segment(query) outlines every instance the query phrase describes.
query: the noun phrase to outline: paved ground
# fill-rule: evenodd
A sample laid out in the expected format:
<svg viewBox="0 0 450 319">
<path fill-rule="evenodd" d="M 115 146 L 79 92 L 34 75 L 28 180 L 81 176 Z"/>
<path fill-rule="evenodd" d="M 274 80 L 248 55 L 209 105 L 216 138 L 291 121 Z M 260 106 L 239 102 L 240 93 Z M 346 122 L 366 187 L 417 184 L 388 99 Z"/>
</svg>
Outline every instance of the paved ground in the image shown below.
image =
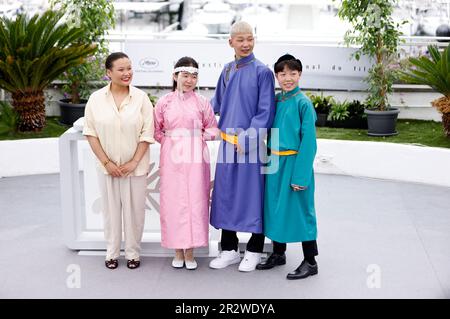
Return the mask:
<svg viewBox="0 0 450 319">
<path fill-rule="evenodd" d="M 171 269 L 171 258 L 157 257 L 144 257 L 141 268 L 133 271 L 127 269 L 123 260 L 118 269 L 110 271 L 103 267 L 103 256 L 81 256 L 65 247 L 62 241 L 58 175 L 40 175 L 0 179 L 0 298 L 450 298 L 450 188 L 328 175 L 317 175 L 317 190 L 316 194 L 319 229 L 319 275 L 300 281 L 285 281 L 285 274 L 294 269 L 302 259 L 300 245 L 294 244 L 289 245 L 287 265 L 272 270 L 240 273 L 234 265 L 224 270 L 208 269 L 209 258 L 198 258 L 199 269 L 192 271 Z M 80 288 L 67 288 L 73 282 L 69 269 L 80 269 Z"/>
</svg>

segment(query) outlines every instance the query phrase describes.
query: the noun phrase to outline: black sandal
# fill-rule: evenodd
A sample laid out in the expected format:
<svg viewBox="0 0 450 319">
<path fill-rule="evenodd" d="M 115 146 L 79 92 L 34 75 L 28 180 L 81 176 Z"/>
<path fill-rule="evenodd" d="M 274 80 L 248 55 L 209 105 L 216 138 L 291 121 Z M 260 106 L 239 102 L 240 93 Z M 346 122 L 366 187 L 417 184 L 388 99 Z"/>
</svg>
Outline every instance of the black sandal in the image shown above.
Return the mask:
<svg viewBox="0 0 450 319">
<path fill-rule="evenodd" d="M 116 259 L 111 259 L 109 260 L 105 260 L 105 264 L 106 268 L 111 269 L 116 269 L 118 266 L 118 260 Z"/>
<path fill-rule="evenodd" d="M 128 260 L 127 263 L 127 267 L 130 269 L 135 269 L 139 267 L 140 265 L 140 261 L 138 260 L 131 259 L 133 260 Z"/>
</svg>

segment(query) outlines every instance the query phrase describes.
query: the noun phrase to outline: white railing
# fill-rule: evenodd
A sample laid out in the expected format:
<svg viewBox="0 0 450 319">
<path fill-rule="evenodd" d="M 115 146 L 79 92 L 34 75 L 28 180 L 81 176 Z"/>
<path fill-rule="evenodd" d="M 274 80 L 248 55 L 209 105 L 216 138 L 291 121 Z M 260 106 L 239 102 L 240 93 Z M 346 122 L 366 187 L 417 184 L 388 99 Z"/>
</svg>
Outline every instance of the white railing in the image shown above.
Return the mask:
<svg viewBox="0 0 450 319">
<path fill-rule="evenodd" d="M 230 35 L 226 34 L 190 34 L 163 32 L 153 33 L 143 32 L 128 32 L 124 33 L 120 32 L 110 32 L 105 38 L 112 43 L 123 43 L 128 40 L 152 40 L 171 39 L 190 40 L 195 40 L 214 41 L 227 39 Z M 258 41 L 283 42 L 299 44 L 318 45 L 328 45 L 345 46 L 343 38 L 338 36 L 326 36 L 304 35 L 299 36 L 291 35 L 287 36 L 279 35 L 261 35 L 256 37 Z M 402 43 L 399 45 L 402 47 L 419 46 L 436 45 L 439 47 L 446 47 L 450 41 L 450 37 L 422 36 L 401 36 Z"/>
</svg>

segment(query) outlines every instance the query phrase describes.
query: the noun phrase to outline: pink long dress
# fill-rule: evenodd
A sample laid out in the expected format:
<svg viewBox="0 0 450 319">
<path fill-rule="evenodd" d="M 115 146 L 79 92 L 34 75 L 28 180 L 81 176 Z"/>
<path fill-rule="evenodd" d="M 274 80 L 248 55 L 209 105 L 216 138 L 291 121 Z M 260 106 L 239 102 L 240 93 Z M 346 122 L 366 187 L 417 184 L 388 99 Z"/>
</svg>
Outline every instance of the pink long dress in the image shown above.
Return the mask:
<svg viewBox="0 0 450 319">
<path fill-rule="evenodd" d="M 184 249 L 207 246 L 208 244 L 210 183 L 210 175 L 209 152 L 205 140 L 213 140 L 220 134 L 212 107 L 207 99 L 193 91 L 184 93 L 176 91 L 161 97 L 156 105 L 154 118 L 155 128 L 155 139 L 161 144 L 160 159 L 160 205 L 161 243 L 162 247 L 173 249 Z"/>
</svg>

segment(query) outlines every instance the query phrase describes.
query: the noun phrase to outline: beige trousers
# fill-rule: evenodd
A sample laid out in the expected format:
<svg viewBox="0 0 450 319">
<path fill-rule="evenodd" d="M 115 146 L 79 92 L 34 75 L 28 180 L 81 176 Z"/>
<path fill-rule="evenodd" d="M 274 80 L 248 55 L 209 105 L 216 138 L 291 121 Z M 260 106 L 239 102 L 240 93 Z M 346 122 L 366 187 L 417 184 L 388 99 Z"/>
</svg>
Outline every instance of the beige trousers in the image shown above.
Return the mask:
<svg viewBox="0 0 450 319">
<path fill-rule="evenodd" d="M 129 260 L 133 259 L 139 260 L 141 242 L 143 233 L 145 218 L 145 205 L 147 185 L 146 176 L 128 177 L 113 177 L 102 172 L 98 171 L 100 189 L 102 198 L 102 207 L 104 227 L 104 234 L 107 246 L 106 260 L 119 258 L 122 239 L 122 220 L 124 225 L 123 230 L 125 242 L 125 258 Z"/>
</svg>

